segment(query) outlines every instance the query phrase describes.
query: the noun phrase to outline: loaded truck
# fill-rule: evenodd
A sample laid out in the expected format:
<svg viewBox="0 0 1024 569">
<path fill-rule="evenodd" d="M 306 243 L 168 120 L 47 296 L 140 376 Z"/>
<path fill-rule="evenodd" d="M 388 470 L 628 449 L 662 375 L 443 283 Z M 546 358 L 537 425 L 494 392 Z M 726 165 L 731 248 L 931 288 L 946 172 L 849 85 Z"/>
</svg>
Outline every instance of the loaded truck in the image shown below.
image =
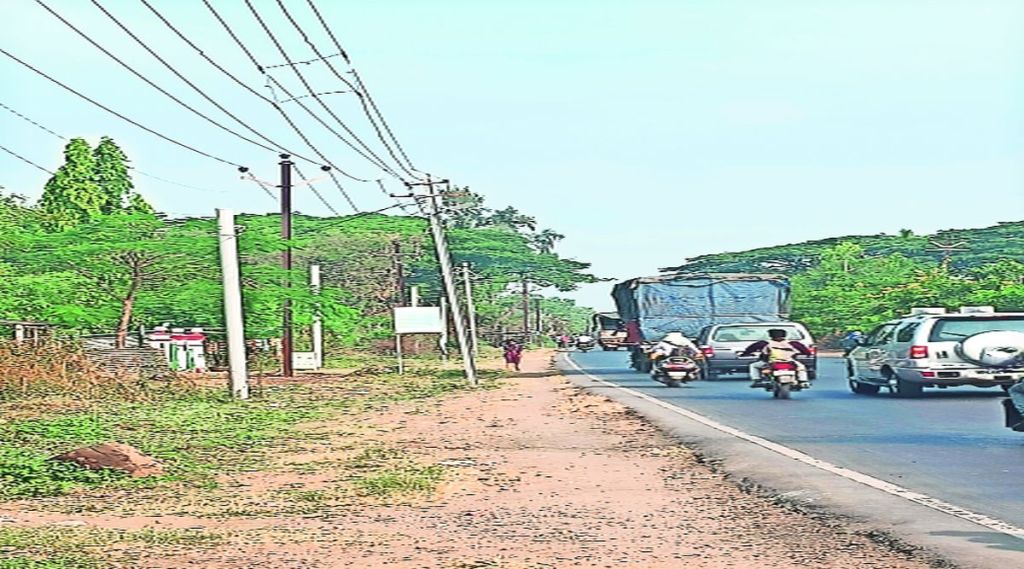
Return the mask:
<svg viewBox="0 0 1024 569">
<path fill-rule="evenodd" d="M 593 329 L 598 343 L 604 351 L 613 351 L 617 350 L 624 345 L 627 335 L 623 322 L 617 313 L 611 312 L 595 313 L 593 319 Z"/>
<path fill-rule="evenodd" d="M 634 367 L 644 370 L 649 363 L 645 357 L 644 344 L 656 342 L 669 332 L 681 332 L 693 340 L 704 327 L 716 324 L 748 322 L 774 322 L 787 319 L 790 305 L 790 288 L 788 278 L 777 274 L 717 273 L 672 273 L 658 276 L 635 278 L 617 284 L 613 287 L 612 296 L 626 332 L 625 345 L 630 345 Z"/>
</svg>

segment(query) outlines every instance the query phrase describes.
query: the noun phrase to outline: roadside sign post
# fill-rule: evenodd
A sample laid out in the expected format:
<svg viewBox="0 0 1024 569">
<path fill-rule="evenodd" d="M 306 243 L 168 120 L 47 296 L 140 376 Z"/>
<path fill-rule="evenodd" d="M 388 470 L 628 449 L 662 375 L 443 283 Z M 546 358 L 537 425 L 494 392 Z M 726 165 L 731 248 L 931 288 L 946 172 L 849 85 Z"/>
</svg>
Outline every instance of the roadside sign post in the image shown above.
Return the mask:
<svg viewBox="0 0 1024 569">
<path fill-rule="evenodd" d="M 442 316 L 441 307 L 396 307 L 393 312 L 396 341 L 396 352 L 399 374 L 404 374 L 404 365 L 402 347 L 402 336 L 406 334 L 442 334 L 446 326 Z"/>
</svg>

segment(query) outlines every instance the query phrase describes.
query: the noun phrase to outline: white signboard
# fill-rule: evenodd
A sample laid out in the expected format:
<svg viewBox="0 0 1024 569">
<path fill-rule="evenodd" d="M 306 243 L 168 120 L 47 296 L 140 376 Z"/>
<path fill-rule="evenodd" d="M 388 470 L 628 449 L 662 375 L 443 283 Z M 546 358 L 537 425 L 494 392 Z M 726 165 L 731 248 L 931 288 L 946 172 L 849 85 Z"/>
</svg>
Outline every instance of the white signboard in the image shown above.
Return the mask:
<svg viewBox="0 0 1024 569">
<path fill-rule="evenodd" d="M 396 307 L 394 312 L 395 333 L 399 335 L 423 333 L 434 333 L 439 334 L 444 332 L 444 326 L 441 315 L 441 309 L 437 307 Z"/>
<path fill-rule="evenodd" d="M 293 352 L 293 368 L 296 370 L 315 370 L 319 368 L 315 352 Z"/>
</svg>

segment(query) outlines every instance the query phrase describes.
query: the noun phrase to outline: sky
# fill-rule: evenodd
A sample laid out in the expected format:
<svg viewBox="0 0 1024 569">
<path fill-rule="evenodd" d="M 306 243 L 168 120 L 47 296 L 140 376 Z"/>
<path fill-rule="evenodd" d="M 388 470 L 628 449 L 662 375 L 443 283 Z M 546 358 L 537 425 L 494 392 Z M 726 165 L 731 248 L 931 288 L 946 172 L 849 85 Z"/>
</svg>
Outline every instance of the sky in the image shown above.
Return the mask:
<svg viewBox="0 0 1024 569">
<path fill-rule="evenodd" d="M 1024 219 L 1024 4 L 1016 0 L 315 0 L 416 167 L 483 194 L 492 208 L 512 205 L 566 236 L 557 252 L 592 264 L 595 275 L 617 280 L 650 274 L 698 255 L 843 235 L 894 233 L 905 227 L 920 233 Z M 186 151 L 88 104 L 0 54 L 0 102 L 63 136 L 114 137 L 140 171 L 193 188 L 136 175 L 136 188 L 160 210 L 175 215 L 212 215 L 216 207 L 256 213 L 276 210 L 277 204 L 252 181 L 241 179 L 235 167 Z M 32 0 L 2 0 L 0 48 L 152 129 L 250 170 L 259 180 L 274 181 L 278 154 L 245 141 L 189 112 L 117 64 Z M 298 69 L 331 110 L 394 169 L 353 97 L 322 62 L 273 67 L 316 57 L 273 0 L 251 0 L 289 57 L 286 61 L 241 0 L 210 0 L 262 67 L 295 95 L 307 93 L 292 69 Z M 96 0 L 183 75 L 255 131 L 284 147 L 323 163 L 268 104 L 220 73 L 165 27 L 139 0 Z M 211 105 L 127 36 L 90 1 L 43 0 L 45 4 L 146 77 L 217 122 L 253 140 L 258 137 Z M 199 0 L 146 0 L 208 55 L 260 94 L 271 96 L 266 80 Z M 279 103 L 330 162 L 359 179 L 382 180 L 388 193 L 402 192 L 402 183 L 350 149 L 297 105 L 303 101 L 339 131 L 312 98 Z M 60 165 L 63 141 L 0 108 L 0 144 L 52 171 Z M 49 175 L 0 151 L 0 187 L 37 199 Z M 325 56 L 338 52 L 304 0 L 281 0 Z M 342 178 L 343 186 L 359 209 L 372 210 L 393 204 L 376 183 Z M 597 309 L 610 309 L 610 281 L 583 287 L 569 296 Z M 331 213 L 306 186 L 296 190 L 296 210 L 316 216 Z M 352 212 L 338 188 L 323 179 L 313 185 L 338 212 Z M 310 178 L 318 174 L 315 164 L 296 160 Z M 339 57 L 330 57 L 341 73 L 350 70 Z"/>
</svg>

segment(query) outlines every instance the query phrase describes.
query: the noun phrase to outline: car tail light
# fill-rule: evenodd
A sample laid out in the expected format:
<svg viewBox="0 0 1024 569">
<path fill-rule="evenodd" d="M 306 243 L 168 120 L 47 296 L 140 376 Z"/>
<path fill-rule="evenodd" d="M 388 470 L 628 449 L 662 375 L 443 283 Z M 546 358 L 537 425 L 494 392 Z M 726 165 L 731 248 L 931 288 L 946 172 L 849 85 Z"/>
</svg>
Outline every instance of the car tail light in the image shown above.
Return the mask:
<svg viewBox="0 0 1024 569">
<path fill-rule="evenodd" d="M 714 357 L 715 353 L 713 346 L 701 346 L 701 352 L 706 358 L 710 358 Z"/>
<path fill-rule="evenodd" d="M 929 353 L 928 346 L 922 345 L 915 345 L 910 347 L 910 358 L 915 359 L 921 359 L 929 357 Z"/>
<path fill-rule="evenodd" d="M 924 371 L 920 372 L 922 377 L 925 378 L 932 378 L 936 377 L 936 372 L 932 371 Z"/>
<path fill-rule="evenodd" d="M 809 347 L 809 351 L 810 351 L 812 356 L 817 356 L 818 350 L 817 346 L 813 345 Z"/>
</svg>

